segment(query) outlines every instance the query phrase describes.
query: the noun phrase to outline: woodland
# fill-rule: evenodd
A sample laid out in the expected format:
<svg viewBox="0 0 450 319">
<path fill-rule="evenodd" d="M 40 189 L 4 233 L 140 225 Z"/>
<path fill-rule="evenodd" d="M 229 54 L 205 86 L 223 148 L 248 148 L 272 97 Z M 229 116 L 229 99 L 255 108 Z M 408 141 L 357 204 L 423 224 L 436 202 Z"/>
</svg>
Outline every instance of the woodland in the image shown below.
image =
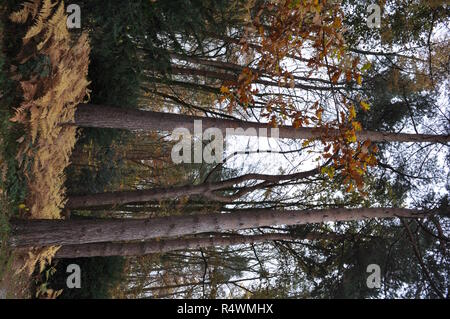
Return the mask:
<svg viewBox="0 0 450 319">
<path fill-rule="evenodd" d="M 97 0 L 3 0 L 0 6 L 0 287 L 6 298 L 168 298 L 318 298 L 395 298 L 422 299 L 449 298 L 450 277 L 449 166 L 450 121 L 449 92 L 450 8 L 444 0 L 372 0 L 380 10 L 380 26 L 372 26 L 368 0 L 147 0 L 125 1 Z M 178 141 L 171 133 L 178 127 L 194 132 L 194 121 L 201 121 L 203 130 L 214 128 L 224 132 L 230 128 L 279 130 L 279 138 L 224 134 L 221 162 L 194 161 L 174 162 L 173 153 Z M 67 267 L 73 263 L 81 268 L 81 289 L 67 288 Z M 213 137 L 191 135 L 189 151 L 206 147 Z M 373 265 L 378 266 L 380 281 L 373 287 L 368 280 Z M 76 3 L 80 14 L 77 18 L 66 7 Z M 80 18 L 80 27 L 69 27 L 68 20 Z"/>
</svg>

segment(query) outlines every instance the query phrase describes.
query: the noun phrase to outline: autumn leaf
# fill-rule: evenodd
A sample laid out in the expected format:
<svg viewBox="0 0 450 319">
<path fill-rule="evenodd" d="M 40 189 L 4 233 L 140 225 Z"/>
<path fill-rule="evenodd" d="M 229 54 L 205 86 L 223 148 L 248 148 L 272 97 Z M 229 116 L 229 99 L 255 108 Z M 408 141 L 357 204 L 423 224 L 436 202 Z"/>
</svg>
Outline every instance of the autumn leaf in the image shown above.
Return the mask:
<svg viewBox="0 0 450 319">
<path fill-rule="evenodd" d="M 351 120 L 356 117 L 356 111 L 353 105 L 352 105 L 349 110 L 350 113 L 349 120 Z"/>
<path fill-rule="evenodd" d="M 320 122 L 322 118 L 323 109 L 320 109 L 320 108 L 316 110 L 316 117 L 317 117 Z"/>
<path fill-rule="evenodd" d="M 351 82 L 352 78 L 352 73 L 349 69 L 347 72 L 346 70 L 346 80 L 347 82 Z"/>
<path fill-rule="evenodd" d="M 300 127 L 302 123 L 301 119 L 298 119 L 298 118 L 293 121 L 293 126 L 294 128 L 298 128 Z"/>
<path fill-rule="evenodd" d="M 372 65 L 370 62 L 366 62 L 368 63 L 365 63 L 361 69 L 362 72 L 364 72 L 370 69 Z"/>
<path fill-rule="evenodd" d="M 358 74 L 357 77 L 357 81 L 358 85 L 362 85 L 362 78 L 361 74 Z"/>
<path fill-rule="evenodd" d="M 225 86 L 221 86 L 220 91 L 222 94 L 226 94 L 230 93 L 230 89 L 229 88 Z"/>
<path fill-rule="evenodd" d="M 270 121 L 269 124 L 272 128 L 274 128 L 278 127 L 278 124 L 275 116 L 272 116 Z"/>
<path fill-rule="evenodd" d="M 367 102 L 363 101 L 361 101 L 360 104 L 363 110 L 366 111 L 370 110 L 370 106 Z"/>
<path fill-rule="evenodd" d="M 339 78 L 341 74 L 341 72 L 339 71 L 335 73 L 334 73 L 331 78 L 331 80 L 333 83 L 337 83 Z"/>
<path fill-rule="evenodd" d="M 351 192 L 353 188 L 353 184 L 351 182 L 346 189 L 346 192 Z"/>
<path fill-rule="evenodd" d="M 336 29 L 341 27 L 342 25 L 342 20 L 338 17 L 334 20 L 333 25 L 333 27 L 337 28 Z"/>
<path fill-rule="evenodd" d="M 362 127 L 360 123 L 356 121 L 354 121 L 353 120 L 352 125 L 355 131 L 361 131 L 362 129 Z"/>
<path fill-rule="evenodd" d="M 327 174 L 330 178 L 331 180 L 334 176 L 335 172 L 335 168 L 331 166 L 325 166 L 327 167 L 322 167 L 321 169 L 321 173 L 323 174 Z"/>
<path fill-rule="evenodd" d="M 346 139 L 349 143 L 356 142 L 356 135 L 354 131 L 353 130 L 349 130 L 346 135 Z"/>
</svg>

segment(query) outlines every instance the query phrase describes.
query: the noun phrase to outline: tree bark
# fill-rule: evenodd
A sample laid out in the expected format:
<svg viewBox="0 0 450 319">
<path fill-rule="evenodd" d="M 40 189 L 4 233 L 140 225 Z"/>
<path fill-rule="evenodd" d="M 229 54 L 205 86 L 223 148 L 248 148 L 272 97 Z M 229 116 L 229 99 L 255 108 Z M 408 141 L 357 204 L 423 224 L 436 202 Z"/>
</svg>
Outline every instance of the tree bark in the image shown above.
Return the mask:
<svg viewBox="0 0 450 319">
<path fill-rule="evenodd" d="M 417 217 L 424 216 L 423 212 L 419 210 L 396 208 L 368 208 L 348 209 L 339 208 L 334 209 L 295 211 L 266 210 L 262 209 L 239 211 L 231 213 L 219 213 L 201 214 L 186 216 L 172 216 L 147 219 L 96 219 L 74 220 L 11 220 L 12 233 L 10 244 L 16 247 L 34 247 L 54 245 L 69 245 L 104 242 L 143 240 L 153 239 L 163 237 L 174 237 L 209 232 L 222 232 L 267 226 L 286 225 L 293 225 L 328 222 L 359 220 L 374 218 Z"/>
<path fill-rule="evenodd" d="M 247 174 L 234 178 L 214 183 L 205 183 L 197 185 L 191 185 L 174 187 L 160 188 L 156 188 L 145 190 L 121 191 L 100 193 L 85 195 L 73 196 L 69 196 L 66 206 L 69 209 L 83 208 L 90 207 L 108 205 L 121 205 L 131 203 L 147 202 L 153 200 L 158 200 L 183 196 L 200 195 L 204 195 L 205 197 L 212 196 L 212 192 L 221 190 L 232 187 L 234 185 L 250 180 L 262 180 L 274 183 L 287 180 L 298 179 L 309 177 L 317 174 L 321 171 L 318 168 L 308 171 L 291 174 L 281 175 L 251 174 Z M 228 198 L 222 198 L 226 201 Z"/>
<path fill-rule="evenodd" d="M 77 109 L 75 115 L 75 121 L 72 123 L 64 123 L 67 125 L 74 125 L 82 127 L 112 128 L 129 130 L 158 131 L 171 131 L 177 128 L 186 128 L 192 132 L 194 127 L 194 120 L 201 120 L 203 130 L 213 127 L 219 129 L 225 134 L 227 128 L 241 128 L 245 130 L 249 128 L 260 129 L 269 129 L 269 124 L 263 123 L 215 118 L 209 118 L 196 116 L 129 109 L 89 104 L 80 104 Z M 436 135 L 399 133 L 368 131 L 363 130 L 356 133 L 357 140 L 362 141 L 369 140 L 373 142 L 420 142 L 443 143 L 450 142 L 450 135 Z M 300 139 L 326 138 L 324 129 L 305 127 L 295 128 L 291 126 L 279 126 L 279 138 Z M 326 135 L 330 137 L 340 134 L 338 130 L 329 129 Z M 247 133 L 234 132 L 235 136 Z"/>
<path fill-rule="evenodd" d="M 172 251 L 204 248 L 208 247 L 252 244 L 278 240 L 301 240 L 334 239 L 343 237 L 335 234 L 328 234 L 310 233 L 303 236 L 296 236 L 286 233 L 266 233 L 268 234 L 246 236 L 234 234 L 223 236 L 216 236 L 204 238 L 182 238 L 172 239 L 154 240 L 142 242 L 124 243 L 118 243 L 108 242 L 62 246 L 56 253 L 55 258 L 69 258 L 105 256 L 141 256 L 156 253 L 162 253 Z"/>
</svg>

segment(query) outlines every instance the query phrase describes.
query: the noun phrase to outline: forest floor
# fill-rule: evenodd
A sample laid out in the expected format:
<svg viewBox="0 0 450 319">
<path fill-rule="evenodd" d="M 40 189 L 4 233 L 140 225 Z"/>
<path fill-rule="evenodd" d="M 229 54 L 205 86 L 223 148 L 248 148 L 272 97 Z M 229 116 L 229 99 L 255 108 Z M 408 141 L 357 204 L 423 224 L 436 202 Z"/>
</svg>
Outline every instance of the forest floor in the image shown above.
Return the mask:
<svg viewBox="0 0 450 319">
<path fill-rule="evenodd" d="M 31 277 L 24 271 L 18 272 L 20 270 L 24 267 L 27 256 L 25 253 L 14 252 L 8 245 L 9 230 L 9 220 L 14 214 L 9 201 L 2 187 L 0 185 L 0 299 L 11 298 L 30 298 L 30 292 L 29 285 Z M 5 172 L 5 159 L 0 155 L 0 166 L 3 172 Z M 2 134 L 0 134 L 0 144 L 2 144 Z"/>
<path fill-rule="evenodd" d="M 26 254 L 15 252 L 8 246 L 8 239 L 10 231 L 9 223 L 9 219 L 18 213 L 12 207 L 17 200 L 11 200 L 7 194 L 5 188 L 7 181 L 8 162 L 10 163 L 16 160 L 13 158 L 4 158 L 5 152 L 0 152 L 0 170 L 1 174 L 0 179 L 0 299 L 11 298 L 28 298 L 30 293 L 29 285 L 30 281 L 30 277 L 24 271 L 17 273 L 25 265 Z M 9 137 L 8 132 L 3 125 L 0 130 L 0 145 L 6 145 L 5 139 Z M 0 112 L 0 119 L 3 124 L 6 123 L 5 112 Z"/>
<path fill-rule="evenodd" d="M 29 286 L 31 279 L 26 271 L 17 272 L 25 266 L 27 254 L 15 252 L 8 246 L 8 238 L 10 233 L 9 218 L 20 216 L 20 204 L 24 199 L 26 186 L 22 182 L 18 175 L 17 164 L 15 157 L 16 151 L 16 143 L 17 135 L 22 133 L 15 129 L 12 129 L 12 124 L 9 120 L 12 116 L 12 105 L 16 97 L 15 91 L 13 83 L 9 77 L 8 69 L 10 64 L 6 52 L 6 41 L 4 41 L 4 28 L 7 19 L 4 7 L 0 6 L 0 299 L 11 298 L 30 298 L 30 292 Z"/>
</svg>

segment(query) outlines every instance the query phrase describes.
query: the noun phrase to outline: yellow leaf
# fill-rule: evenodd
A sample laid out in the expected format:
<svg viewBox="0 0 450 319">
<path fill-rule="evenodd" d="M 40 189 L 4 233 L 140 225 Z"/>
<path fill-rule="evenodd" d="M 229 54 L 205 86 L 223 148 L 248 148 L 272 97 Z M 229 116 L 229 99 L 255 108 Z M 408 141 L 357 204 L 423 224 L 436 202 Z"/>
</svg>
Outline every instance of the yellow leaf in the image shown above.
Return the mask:
<svg viewBox="0 0 450 319">
<path fill-rule="evenodd" d="M 363 101 L 360 102 L 360 103 L 363 110 L 366 111 L 370 110 L 370 106 L 367 102 Z"/>
<path fill-rule="evenodd" d="M 346 190 L 346 192 L 351 192 L 353 188 L 353 185 L 350 183 Z"/>
<path fill-rule="evenodd" d="M 230 93 L 230 92 L 229 88 L 225 86 L 221 86 L 220 91 L 222 94 L 226 94 Z"/>
<path fill-rule="evenodd" d="M 351 130 L 352 131 L 348 131 L 346 135 L 346 138 L 349 143 L 356 142 L 356 136 L 355 132 Z"/>
<path fill-rule="evenodd" d="M 353 120 L 352 125 L 355 131 L 361 131 L 362 129 L 362 127 L 360 123 L 356 121 L 354 121 Z"/>
<path fill-rule="evenodd" d="M 358 73 L 357 80 L 358 85 L 362 85 L 362 76 L 359 74 Z"/>
<path fill-rule="evenodd" d="M 333 22 L 333 27 L 338 28 L 340 28 L 342 25 L 342 21 L 338 16 Z"/>
<path fill-rule="evenodd" d="M 323 110 L 322 109 L 318 109 L 316 112 L 316 115 L 319 121 L 321 121 L 322 117 Z"/>
<path fill-rule="evenodd" d="M 329 167 L 325 166 L 327 167 L 322 167 L 321 169 L 321 173 L 323 174 L 327 174 L 331 180 L 334 177 L 335 171 L 334 167 Z"/>
<path fill-rule="evenodd" d="M 349 110 L 350 114 L 349 119 L 351 120 L 356 117 L 356 111 L 353 105 L 352 105 Z"/>
</svg>

